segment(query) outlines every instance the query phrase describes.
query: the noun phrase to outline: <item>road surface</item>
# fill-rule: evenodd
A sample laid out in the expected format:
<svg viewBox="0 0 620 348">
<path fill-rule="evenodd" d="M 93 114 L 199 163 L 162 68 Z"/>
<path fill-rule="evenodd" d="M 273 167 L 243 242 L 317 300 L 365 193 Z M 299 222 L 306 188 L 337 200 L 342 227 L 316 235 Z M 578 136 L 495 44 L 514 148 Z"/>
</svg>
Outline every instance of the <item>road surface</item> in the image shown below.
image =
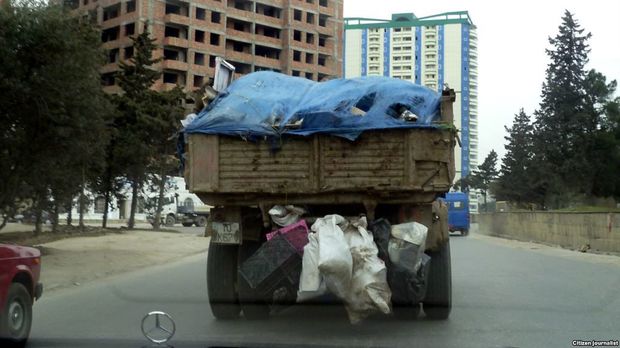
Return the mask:
<svg viewBox="0 0 620 348">
<path fill-rule="evenodd" d="M 30 347 L 141 347 L 150 345 L 142 336 L 139 323 L 146 312 L 162 309 L 176 320 L 177 332 L 170 344 L 175 347 L 378 347 L 571 347 L 573 340 L 620 340 L 620 257 L 599 256 L 554 249 L 533 244 L 510 242 L 473 234 L 469 237 L 452 237 L 453 283 L 454 307 L 449 321 L 432 321 L 421 318 L 415 321 L 401 321 L 391 318 L 371 319 L 357 326 L 349 325 L 344 309 L 339 306 L 309 307 L 293 307 L 273 317 L 268 322 L 236 321 L 215 321 L 207 305 L 205 277 L 205 255 L 196 255 L 168 265 L 154 267 L 44 296 L 35 306 Z"/>
</svg>

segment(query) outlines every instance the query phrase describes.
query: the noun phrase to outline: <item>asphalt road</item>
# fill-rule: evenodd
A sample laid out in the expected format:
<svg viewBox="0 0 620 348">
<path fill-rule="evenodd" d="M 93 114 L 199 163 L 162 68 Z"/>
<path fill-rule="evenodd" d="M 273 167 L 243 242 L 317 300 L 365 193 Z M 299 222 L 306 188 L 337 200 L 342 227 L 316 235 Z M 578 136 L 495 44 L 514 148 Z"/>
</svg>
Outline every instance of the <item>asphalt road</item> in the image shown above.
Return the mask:
<svg viewBox="0 0 620 348">
<path fill-rule="evenodd" d="M 423 318 L 413 321 L 400 321 L 390 317 L 373 318 L 357 326 L 350 325 L 342 306 L 292 307 L 264 322 L 240 321 L 215 321 L 207 305 L 205 277 L 206 255 L 193 256 L 172 264 L 154 267 L 44 296 L 35 306 L 30 347 L 136 347 L 149 346 L 141 334 L 140 321 L 146 312 L 162 309 L 176 320 L 177 332 L 171 343 L 175 347 L 305 347 L 524 347 L 570 347 L 573 340 L 620 340 L 620 263 L 613 257 L 600 257 L 538 246 L 533 244 L 519 244 L 472 235 L 472 237 L 451 237 L 453 267 L 454 305 L 451 317 L 446 321 L 431 321 Z"/>
</svg>

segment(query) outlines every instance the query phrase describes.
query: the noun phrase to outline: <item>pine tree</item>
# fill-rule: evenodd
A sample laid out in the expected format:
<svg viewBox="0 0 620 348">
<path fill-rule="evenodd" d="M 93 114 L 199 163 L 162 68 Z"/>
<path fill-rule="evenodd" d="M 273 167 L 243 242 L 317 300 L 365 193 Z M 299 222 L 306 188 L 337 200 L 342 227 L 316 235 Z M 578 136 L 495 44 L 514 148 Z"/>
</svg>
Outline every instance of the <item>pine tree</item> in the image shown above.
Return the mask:
<svg viewBox="0 0 620 348">
<path fill-rule="evenodd" d="M 501 164 L 500 175 L 495 186 L 495 195 L 498 200 L 506 200 L 517 203 L 519 205 L 533 201 L 531 189 L 531 161 L 533 146 L 533 127 L 529 117 L 522 108 L 519 113 L 515 115 L 512 127 L 504 127 L 508 134 L 505 138 L 506 142 L 505 146 L 506 152 Z"/>
<path fill-rule="evenodd" d="M 474 188 L 479 189 L 484 199 L 485 212 L 487 208 L 487 197 L 489 190 L 491 186 L 497 178 L 498 174 L 497 165 L 497 161 L 498 157 L 496 152 L 493 149 L 487 156 L 484 161 L 473 174 L 470 185 Z"/>
<path fill-rule="evenodd" d="M 588 61 L 589 46 L 587 42 L 591 35 L 586 34 L 570 12 L 566 11 L 559 29 L 559 33 L 553 38 L 548 39 L 553 48 L 545 50 L 551 60 L 546 71 L 546 78 L 542 88 L 542 101 L 539 109 L 535 113 L 535 151 L 534 156 L 538 182 L 536 184 L 537 190 L 548 198 L 553 198 L 553 205 L 558 206 L 568 194 L 584 190 L 584 180 L 591 172 L 588 162 L 584 161 L 587 156 L 586 151 L 583 147 L 583 125 L 586 112 L 584 82 L 586 75 L 585 65 Z"/>
<path fill-rule="evenodd" d="M 132 37 L 134 52 L 129 64 L 120 63 L 121 70 L 118 76 L 118 82 L 124 93 L 113 98 L 119 113 L 114 125 L 118 133 L 115 143 L 115 148 L 111 150 L 111 160 L 123 164 L 125 174 L 128 179 L 132 189 L 131 193 L 132 199 L 128 227 L 133 228 L 135 224 L 135 215 L 137 211 L 137 206 L 143 183 L 147 177 L 147 167 L 149 162 L 151 133 L 148 126 L 152 117 L 152 108 L 153 92 L 151 88 L 157 79 L 161 76 L 160 72 L 151 67 L 162 59 L 153 58 L 153 52 L 156 48 L 155 39 L 151 38 L 148 29 L 148 23 L 146 23 L 144 31 L 135 37 Z M 107 180 L 115 180 L 112 176 Z"/>
</svg>

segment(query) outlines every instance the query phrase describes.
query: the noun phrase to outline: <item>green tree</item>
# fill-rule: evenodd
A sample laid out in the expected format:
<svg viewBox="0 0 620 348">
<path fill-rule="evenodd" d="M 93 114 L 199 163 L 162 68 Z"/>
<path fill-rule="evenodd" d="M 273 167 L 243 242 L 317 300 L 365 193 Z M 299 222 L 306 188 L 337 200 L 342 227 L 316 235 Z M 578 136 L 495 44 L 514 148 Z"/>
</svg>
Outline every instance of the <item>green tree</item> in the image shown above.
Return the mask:
<svg viewBox="0 0 620 348">
<path fill-rule="evenodd" d="M 587 150 L 584 146 L 584 121 L 587 117 L 585 105 L 586 93 L 584 87 L 586 73 L 585 66 L 588 62 L 589 47 L 587 42 L 591 35 L 585 33 L 570 11 L 565 11 L 558 33 L 554 38 L 548 38 L 552 48 L 546 50 L 551 61 L 546 69 L 546 78 L 542 88 L 542 99 L 539 109 L 535 113 L 535 148 L 534 157 L 538 183 L 538 190 L 556 207 L 576 192 L 585 191 L 584 183 L 591 177 L 591 167 L 587 160 Z"/>
<path fill-rule="evenodd" d="M 484 161 L 472 175 L 470 185 L 474 188 L 479 189 L 484 198 L 485 213 L 487 208 L 487 197 L 489 190 L 491 186 L 497 178 L 498 174 L 497 165 L 497 161 L 498 157 L 496 152 L 493 149 L 487 156 Z"/>
<path fill-rule="evenodd" d="M 21 201 L 28 201 L 36 212 L 37 220 L 35 231 L 40 233 L 42 209 L 57 211 L 79 190 L 81 169 L 90 169 L 97 166 L 100 161 L 99 154 L 107 139 L 103 119 L 109 108 L 100 86 L 99 69 L 105 60 L 100 41 L 100 33 L 91 23 L 79 17 L 70 16 L 59 6 L 33 2 L 5 2 L 0 9 L 0 149 L 0 162 L 9 164 L 0 168 L 0 209 L 8 211 Z"/>
<path fill-rule="evenodd" d="M 153 99 L 151 105 L 154 109 L 149 113 L 152 117 L 145 120 L 149 122 L 146 126 L 150 131 L 150 145 L 151 153 L 149 157 L 148 172 L 156 174 L 151 176 L 151 181 L 155 186 L 157 194 L 157 204 L 155 208 L 154 227 L 157 230 L 160 226 L 165 190 L 170 186 L 169 177 L 175 173 L 178 169 L 179 164 L 176 155 L 176 148 L 177 132 L 182 118 L 184 114 L 184 109 L 180 102 L 185 96 L 182 90 L 178 86 L 171 91 L 158 93 L 154 92 L 151 94 Z"/>
<path fill-rule="evenodd" d="M 123 93 L 114 97 L 114 101 L 119 113 L 113 124 L 118 134 L 115 140 L 115 145 L 108 157 L 113 161 L 122 163 L 125 175 L 131 186 L 131 206 L 128 227 L 133 228 L 135 224 L 135 217 L 140 192 L 147 177 L 147 171 L 151 153 L 151 138 L 152 124 L 156 118 L 152 115 L 156 106 L 152 103 L 158 100 L 151 88 L 157 79 L 161 76 L 161 72 L 154 70 L 153 65 L 162 60 L 153 58 L 153 52 L 156 48 L 155 40 L 150 37 L 147 23 L 142 33 L 132 38 L 134 50 L 134 55 L 128 64 L 124 62 L 120 64 L 121 70 L 117 78 Z M 110 176 L 107 180 L 114 180 Z"/>
<path fill-rule="evenodd" d="M 532 170 L 533 134 L 533 127 L 529 116 L 522 109 L 515 115 L 512 127 L 504 127 L 508 134 L 505 138 L 506 142 L 505 147 L 506 153 L 502 161 L 500 172 L 497 182 L 494 188 L 495 197 L 499 200 L 506 200 L 517 203 L 517 205 L 537 201 L 531 189 L 533 185 L 531 174 Z"/>
<path fill-rule="evenodd" d="M 589 117 L 584 122 L 584 137 L 583 142 L 588 154 L 588 161 L 591 167 L 591 175 L 588 179 L 585 194 L 603 197 L 620 197 L 620 180 L 618 174 L 620 170 L 620 135 L 618 126 L 620 119 L 620 97 L 613 99 L 618 83 L 614 80 L 608 83 L 606 77 L 601 73 L 591 69 L 585 79 L 586 103 L 586 113 Z"/>
</svg>

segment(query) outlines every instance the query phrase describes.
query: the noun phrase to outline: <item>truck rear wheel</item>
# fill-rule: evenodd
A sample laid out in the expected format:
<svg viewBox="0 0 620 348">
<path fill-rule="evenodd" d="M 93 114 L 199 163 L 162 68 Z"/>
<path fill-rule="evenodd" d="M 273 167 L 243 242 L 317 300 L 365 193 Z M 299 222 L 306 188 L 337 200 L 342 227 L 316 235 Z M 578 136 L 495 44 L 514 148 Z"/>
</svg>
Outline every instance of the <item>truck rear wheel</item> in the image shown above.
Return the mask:
<svg viewBox="0 0 620 348">
<path fill-rule="evenodd" d="M 243 276 L 238 271 L 238 282 L 239 300 L 244 317 L 249 320 L 259 320 L 268 318 L 270 313 L 270 308 L 265 299 L 256 290 L 252 289 Z M 239 250 L 238 264 L 240 265 L 257 251 L 261 244 L 258 242 L 244 241 Z"/>
<path fill-rule="evenodd" d="M 229 245 L 217 244 L 211 241 L 209 247 L 207 259 L 207 287 L 210 307 L 215 318 L 220 319 L 233 319 L 239 317 L 240 311 L 238 296 L 236 289 L 237 269 L 237 263 L 238 245 Z"/>
<path fill-rule="evenodd" d="M 450 244 L 448 240 L 437 252 L 427 252 L 431 259 L 426 295 L 423 304 L 423 308 L 425 313 L 428 318 L 436 320 L 444 320 L 448 318 L 451 312 L 452 300 L 451 284 L 452 286 L 451 272 Z"/>
</svg>

